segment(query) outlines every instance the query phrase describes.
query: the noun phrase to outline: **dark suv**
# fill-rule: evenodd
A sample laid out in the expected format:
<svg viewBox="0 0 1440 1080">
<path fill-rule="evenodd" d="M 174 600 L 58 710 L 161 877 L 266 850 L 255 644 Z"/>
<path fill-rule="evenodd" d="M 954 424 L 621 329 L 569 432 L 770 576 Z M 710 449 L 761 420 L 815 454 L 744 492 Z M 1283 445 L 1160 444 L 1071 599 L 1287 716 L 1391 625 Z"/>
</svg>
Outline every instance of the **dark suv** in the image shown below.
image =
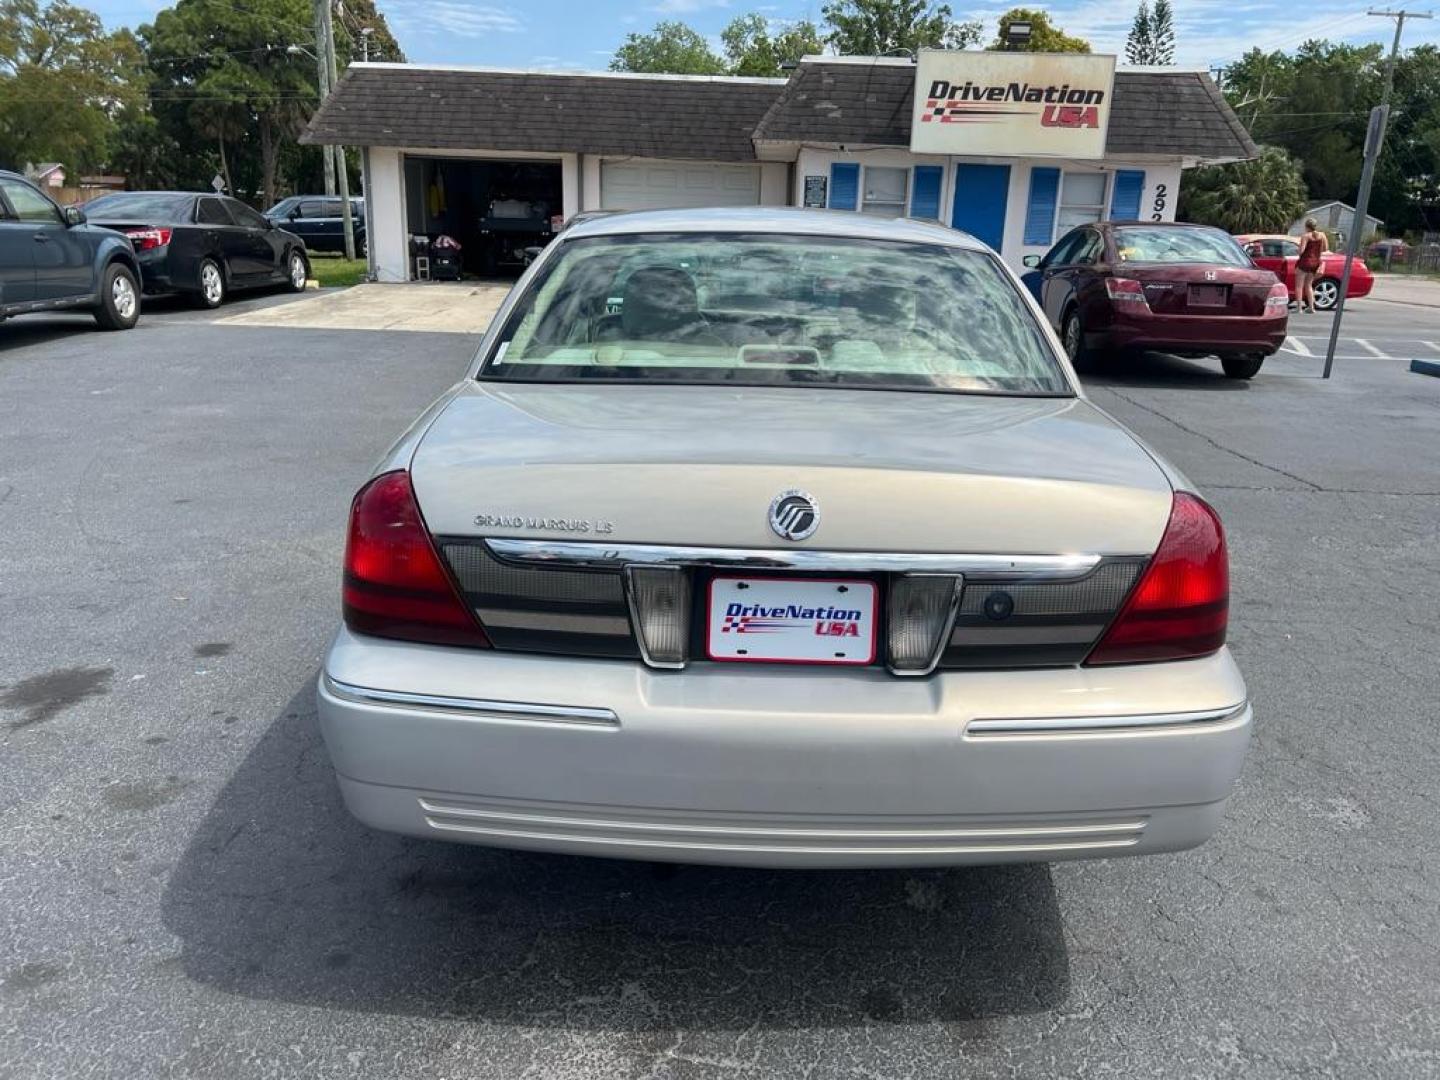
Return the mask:
<svg viewBox="0 0 1440 1080">
<path fill-rule="evenodd" d="M 16 173 L 0 171 L 0 319 L 33 312 L 67 309 L 90 309 L 99 325 L 106 330 L 130 329 L 138 321 L 140 310 L 140 272 L 129 238 L 115 231 L 86 224 L 85 214 L 74 206 L 62 209 L 38 188 Z"/>
<path fill-rule="evenodd" d="M 295 195 L 280 200 L 265 214 L 286 230 L 301 237 L 309 250 L 344 253 L 343 202 L 336 196 Z M 364 198 L 352 198 L 350 202 L 355 249 L 357 254 L 364 255 L 366 251 Z"/>
</svg>

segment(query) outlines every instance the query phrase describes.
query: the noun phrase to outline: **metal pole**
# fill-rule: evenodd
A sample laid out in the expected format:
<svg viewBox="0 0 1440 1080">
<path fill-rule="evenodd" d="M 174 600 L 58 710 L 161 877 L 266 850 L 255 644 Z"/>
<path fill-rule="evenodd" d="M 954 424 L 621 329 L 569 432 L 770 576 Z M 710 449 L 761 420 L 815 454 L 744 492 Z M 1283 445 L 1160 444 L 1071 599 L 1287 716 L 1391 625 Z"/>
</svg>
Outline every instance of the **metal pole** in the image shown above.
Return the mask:
<svg viewBox="0 0 1440 1080">
<path fill-rule="evenodd" d="M 354 226 L 349 194 L 348 171 L 343 146 L 334 146 L 336 178 L 342 213 L 345 257 L 353 261 L 356 256 L 354 236 Z M 338 84 L 338 70 L 334 46 L 333 25 L 329 0 L 320 0 L 324 7 L 324 29 L 323 42 L 328 60 L 330 84 L 332 89 Z"/>
<path fill-rule="evenodd" d="M 325 45 L 326 40 L 325 27 L 326 0 L 315 0 L 314 7 L 316 50 L 320 102 L 323 104 L 328 97 L 330 86 L 330 72 Z M 336 190 L 334 160 L 329 147 L 323 147 L 324 191 L 327 196 L 335 196 Z"/>
<path fill-rule="evenodd" d="M 1369 16 L 1394 18 L 1396 22 L 1395 32 L 1387 62 L 1381 104 L 1371 111 L 1367 131 L 1361 181 L 1354 215 L 1347 239 L 1347 252 L 1326 354 L 1323 378 L 1330 378 L 1354 259 L 1364 232 L 1375 166 L 1383 143 L 1393 85 L 1394 75 L 1404 23 L 1407 18 L 1432 18 L 1431 13 L 1417 13 L 1405 11 L 1369 10 Z"/>
<path fill-rule="evenodd" d="M 1383 104 L 1371 110 L 1367 132 L 1361 181 L 1354 217 L 1347 241 L 1347 251 L 1327 349 L 1323 375 L 1324 380 L 1330 378 L 1353 264 L 1366 218 L 1376 161 L 1379 154 L 1389 110 L 1388 104 Z"/>
</svg>

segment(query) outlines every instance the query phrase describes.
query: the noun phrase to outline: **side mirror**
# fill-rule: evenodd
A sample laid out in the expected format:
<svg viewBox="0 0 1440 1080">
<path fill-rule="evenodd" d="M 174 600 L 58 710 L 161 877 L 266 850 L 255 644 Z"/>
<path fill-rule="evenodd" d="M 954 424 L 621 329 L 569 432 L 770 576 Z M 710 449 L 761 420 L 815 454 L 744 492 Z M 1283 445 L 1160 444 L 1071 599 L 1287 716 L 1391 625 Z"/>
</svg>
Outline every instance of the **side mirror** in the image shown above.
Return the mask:
<svg viewBox="0 0 1440 1080">
<path fill-rule="evenodd" d="M 268 228 L 275 229 L 280 227 L 276 220 L 272 216 L 266 215 L 264 219 Z"/>
<path fill-rule="evenodd" d="M 84 224 L 87 220 L 85 213 L 77 207 L 73 206 L 66 206 L 63 212 L 65 224 L 69 227 Z"/>
<path fill-rule="evenodd" d="M 1022 263 L 1026 268 L 1038 268 L 1041 262 L 1041 257 L 1033 254 L 1023 256 Z"/>
</svg>

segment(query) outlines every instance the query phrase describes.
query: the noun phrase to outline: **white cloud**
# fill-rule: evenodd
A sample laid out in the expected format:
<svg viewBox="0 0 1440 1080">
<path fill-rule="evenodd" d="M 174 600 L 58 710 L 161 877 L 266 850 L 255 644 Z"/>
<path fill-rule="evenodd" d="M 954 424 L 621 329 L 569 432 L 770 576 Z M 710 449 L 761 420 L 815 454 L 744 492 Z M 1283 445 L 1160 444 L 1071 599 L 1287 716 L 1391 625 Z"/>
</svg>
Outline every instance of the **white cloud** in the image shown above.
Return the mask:
<svg viewBox="0 0 1440 1080">
<path fill-rule="evenodd" d="M 466 3 L 461 0 L 429 0 L 423 6 L 423 15 L 435 30 L 459 37 L 474 38 L 496 33 L 518 33 L 525 29 L 524 23 L 515 14 L 504 8 Z"/>
<path fill-rule="evenodd" d="M 661 0 L 651 8 L 657 12 L 668 14 L 689 14 L 712 8 L 729 6 L 729 0 Z"/>
</svg>

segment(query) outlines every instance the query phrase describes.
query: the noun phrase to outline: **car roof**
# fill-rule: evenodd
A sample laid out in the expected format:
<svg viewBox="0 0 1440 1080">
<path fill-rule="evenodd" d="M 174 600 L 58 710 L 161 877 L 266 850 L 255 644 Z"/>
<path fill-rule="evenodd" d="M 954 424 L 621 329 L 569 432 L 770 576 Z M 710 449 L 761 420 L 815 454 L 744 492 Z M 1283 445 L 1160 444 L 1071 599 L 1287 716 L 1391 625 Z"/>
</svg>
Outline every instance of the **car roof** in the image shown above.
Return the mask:
<svg viewBox="0 0 1440 1080">
<path fill-rule="evenodd" d="M 821 210 L 792 207 L 735 207 L 634 211 L 585 220 L 564 231 L 565 239 L 657 233 L 739 233 L 819 236 L 913 241 L 973 250 L 984 250 L 984 244 L 965 233 L 936 224 L 909 219 L 884 218 L 850 211 Z"/>
<path fill-rule="evenodd" d="M 1243 234 L 1234 234 L 1237 240 L 1255 241 L 1256 240 L 1286 240 L 1298 242 L 1298 237 L 1287 234 L 1271 233 L 1247 233 Z"/>
</svg>

